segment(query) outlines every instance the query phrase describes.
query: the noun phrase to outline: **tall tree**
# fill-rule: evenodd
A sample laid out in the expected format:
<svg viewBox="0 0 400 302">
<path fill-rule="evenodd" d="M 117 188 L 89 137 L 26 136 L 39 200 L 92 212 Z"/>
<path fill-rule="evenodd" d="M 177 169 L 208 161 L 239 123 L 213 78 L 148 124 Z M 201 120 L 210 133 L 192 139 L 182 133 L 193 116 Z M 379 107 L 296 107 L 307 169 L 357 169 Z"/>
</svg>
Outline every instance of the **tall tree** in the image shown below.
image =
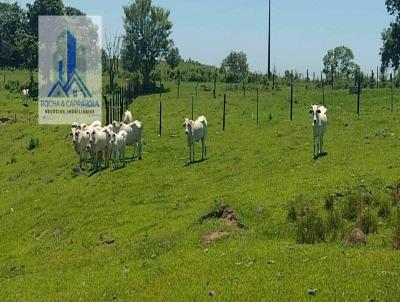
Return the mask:
<svg viewBox="0 0 400 302">
<path fill-rule="evenodd" d="M 334 49 L 328 50 L 327 54 L 324 56 L 323 61 L 324 67 L 323 71 L 326 75 L 329 80 L 331 81 L 332 85 L 335 77 L 345 76 L 346 78 L 350 75 L 354 75 L 359 70 L 359 66 L 354 62 L 354 55 L 351 49 L 347 47 L 343 46 L 339 46 Z"/>
<path fill-rule="evenodd" d="M 27 4 L 27 10 L 28 8 L 27 15 L 29 28 L 32 34 L 37 38 L 38 36 L 38 26 L 39 22 L 38 18 L 42 15 L 64 15 L 64 5 L 62 0 L 35 0 L 34 4 Z"/>
<path fill-rule="evenodd" d="M 244 80 L 249 70 L 247 60 L 247 55 L 243 52 L 236 52 L 232 51 L 223 61 L 220 69 L 224 72 L 225 76 L 225 80 L 228 82 L 232 82 L 236 83 Z"/>
<path fill-rule="evenodd" d="M 153 6 L 151 0 L 135 0 L 129 5 L 124 7 L 125 18 L 124 19 L 124 27 L 126 32 L 123 38 L 122 55 L 124 67 L 130 71 L 140 71 L 143 76 L 145 89 L 149 88 L 150 80 L 150 73 L 155 67 L 158 60 L 165 56 L 169 48 L 170 42 L 169 37 L 171 33 L 172 24 L 169 18 L 169 11 L 159 7 Z"/>
<path fill-rule="evenodd" d="M 171 69 L 175 69 L 179 64 L 181 61 L 181 57 L 178 48 L 172 46 L 169 50 L 167 55 L 166 58 L 167 63 L 170 67 Z"/>
<path fill-rule="evenodd" d="M 397 70 L 400 64 L 400 0 L 386 0 L 385 4 L 390 15 L 395 16 L 395 20 L 390 23 L 389 27 L 385 29 L 382 33 L 382 37 L 383 45 L 380 51 L 382 64 L 381 68 L 384 70 L 389 67 L 393 68 Z"/>
<path fill-rule="evenodd" d="M 103 68 L 108 72 L 109 78 L 110 92 L 114 91 L 115 87 L 115 77 L 118 72 L 119 69 L 121 37 L 115 35 L 113 39 L 111 41 L 106 35 L 106 46 L 105 53 L 103 53 Z"/>
<path fill-rule="evenodd" d="M 26 22 L 25 14 L 22 8 L 16 3 L 11 4 L 5 3 L 0 3 L 0 48 L 0 66 L 6 66 L 17 67 L 21 66 L 23 61 L 22 56 L 22 52 L 20 48 L 17 44 L 18 40 L 17 37 L 22 29 L 23 29 Z"/>
</svg>

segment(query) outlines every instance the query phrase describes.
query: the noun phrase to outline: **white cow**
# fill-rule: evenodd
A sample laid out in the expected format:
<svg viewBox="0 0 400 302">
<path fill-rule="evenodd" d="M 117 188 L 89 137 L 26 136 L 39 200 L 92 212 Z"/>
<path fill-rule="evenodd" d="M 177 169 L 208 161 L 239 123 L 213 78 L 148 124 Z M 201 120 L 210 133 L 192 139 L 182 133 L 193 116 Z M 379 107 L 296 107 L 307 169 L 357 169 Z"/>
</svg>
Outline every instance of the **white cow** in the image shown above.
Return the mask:
<svg viewBox="0 0 400 302">
<path fill-rule="evenodd" d="M 113 168 L 115 168 L 117 164 L 117 161 L 121 160 L 120 159 L 120 155 L 122 155 L 123 165 L 124 166 L 126 165 L 125 152 L 126 139 L 128 134 L 125 130 L 122 130 L 117 134 L 113 132 L 110 134 L 111 138 L 110 141 L 111 147 L 111 151 L 113 163 Z"/>
<path fill-rule="evenodd" d="M 207 137 L 207 133 L 208 127 L 206 118 L 203 116 L 199 116 L 196 121 L 194 121 L 186 117 L 183 126 L 185 129 L 189 148 L 190 158 L 190 162 L 194 161 L 194 150 L 195 142 L 201 140 L 202 144 L 202 161 L 206 155 L 207 151 L 206 141 Z"/>
<path fill-rule="evenodd" d="M 102 153 L 104 153 L 105 162 L 105 166 L 107 167 L 109 162 L 109 135 L 110 135 L 109 131 L 107 127 L 105 127 L 100 130 L 97 130 L 96 128 L 91 131 L 87 131 L 87 134 L 91 135 L 90 136 L 90 146 L 92 155 L 94 159 L 94 170 L 98 170 L 100 165 L 100 161 Z"/>
<path fill-rule="evenodd" d="M 27 102 L 29 97 L 29 89 L 23 89 L 22 92 L 23 100 L 23 104 L 24 106 L 28 106 Z"/>
<path fill-rule="evenodd" d="M 123 130 L 127 132 L 126 145 L 132 145 L 133 147 L 133 156 L 134 158 L 135 150 L 135 146 L 137 146 L 138 150 L 138 159 L 141 160 L 142 158 L 142 138 L 143 126 L 142 122 L 136 120 L 129 124 L 114 122 L 113 123 L 113 130 L 116 134 Z"/>
<path fill-rule="evenodd" d="M 126 124 L 129 124 L 134 121 L 133 120 L 132 114 L 131 112 L 127 110 L 127 112 L 126 110 L 122 118 L 122 122 Z"/>
<path fill-rule="evenodd" d="M 310 111 L 309 111 L 312 115 L 312 123 L 314 143 L 314 147 L 313 152 L 314 158 L 318 157 L 318 156 L 323 154 L 323 138 L 327 125 L 327 110 L 324 106 L 312 105 Z"/>
</svg>

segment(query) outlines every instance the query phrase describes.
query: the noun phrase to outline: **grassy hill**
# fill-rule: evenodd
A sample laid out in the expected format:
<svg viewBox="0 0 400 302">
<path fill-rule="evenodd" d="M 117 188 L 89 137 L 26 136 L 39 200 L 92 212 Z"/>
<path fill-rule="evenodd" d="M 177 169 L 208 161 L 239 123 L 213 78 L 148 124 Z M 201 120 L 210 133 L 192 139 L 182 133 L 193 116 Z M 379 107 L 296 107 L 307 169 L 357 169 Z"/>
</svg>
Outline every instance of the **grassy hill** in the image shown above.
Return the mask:
<svg viewBox="0 0 400 302">
<path fill-rule="evenodd" d="M 144 142 L 143 161 L 130 161 L 126 168 L 113 171 L 106 169 L 89 177 L 88 170 L 76 177 L 72 170 L 78 161 L 68 134 L 69 126 L 39 126 L 29 118 L 37 111 L 32 101 L 28 109 L 22 106 L 20 96 L 0 90 L 0 117 L 17 115 L 17 124 L 0 124 L 0 301 L 115 301 L 204 301 L 213 297 L 217 300 L 270 301 L 305 301 L 315 294 L 317 300 L 366 301 L 369 297 L 381 301 L 397 301 L 400 267 L 399 252 L 392 249 L 390 242 L 395 222 L 395 207 L 387 218 L 378 218 L 378 233 L 367 235 L 367 245 L 349 246 L 340 238 L 314 244 L 296 244 L 296 223 L 287 220 L 290 202 L 294 200 L 317 209 L 325 221 L 324 196 L 351 190 L 371 190 L 378 204 L 370 209 L 376 213 L 380 203 L 391 201 L 387 186 L 398 180 L 400 168 L 397 158 L 399 147 L 399 104 L 391 114 L 389 90 L 364 90 L 361 101 L 361 116 L 356 116 L 356 98 L 345 91 L 327 91 L 328 125 L 325 141 L 326 156 L 314 161 L 312 154 L 311 119 L 308 112 L 309 106 L 320 101 L 321 91 L 295 87 L 294 121 L 289 121 L 289 90 L 285 87 L 274 93 L 260 92 L 260 123 L 256 125 L 255 90 L 249 91 L 245 100 L 240 91 L 228 91 L 226 130 L 222 132 L 222 109 L 224 85 L 219 86 L 217 100 L 212 99 L 211 92 L 200 91 L 194 106 L 194 116 L 204 114 L 209 121 L 208 157 L 205 161 L 187 166 L 189 153 L 182 125 L 184 116 L 190 116 L 194 84 L 182 84 L 180 99 L 176 99 L 176 86 L 170 83 L 170 92 L 163 95 L 163 135 L 158 137 L 158 94 L 139 97 L 131 106 L 134 118 L 144 122 Z M 244 227 L 229 227 L 220 219 L 201 220 L 202 216 L 221 204 L 227 204 Z M 203 236 L 214 231 L 228 231 L 232 235 L 204 244 Z M 38 138 L 39 145 L 31 151 L 27 147 L 31 137 Z M 343 232 L 348 232 L 358 222 L 346 220 Z M 336 206 L 341 210 L 346 198 L 339 199 Z M 194 156 L 200 157 L 200 144 Z"/>
</svg>

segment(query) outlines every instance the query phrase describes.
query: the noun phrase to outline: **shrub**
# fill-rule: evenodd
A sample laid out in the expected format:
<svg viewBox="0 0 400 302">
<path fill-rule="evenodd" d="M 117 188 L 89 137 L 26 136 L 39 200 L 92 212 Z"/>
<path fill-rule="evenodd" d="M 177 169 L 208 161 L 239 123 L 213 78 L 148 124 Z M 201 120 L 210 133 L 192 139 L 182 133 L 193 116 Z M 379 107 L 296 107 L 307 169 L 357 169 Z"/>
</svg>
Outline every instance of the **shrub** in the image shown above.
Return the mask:
<svg viewBox="0 0 400 302">
<path fill-rule="evenodd" d="M 27 150 L 32 150 L 38 147 L 39 146 L 39 142 L 38 138 L 31 137 L 31 138 L 27 146 Z"/>
<path fill-rule="evenodd" d="M 396 217 L 395 221 L 394 230 L 392 238 L 392 247 L 398 250 L 400 249 L 400 209 L 398 206 L 396 212 Z"/>
<path fill-rule="evenodd" d="M 334 209 L 334 195 L 328 194 L 327 195 L 326 194 L 324 198 L 325 200 L 325 209 L 328 211 L 333 211 Z"/>
<path fill-rule="evenodd" d="M 377 218 L 369 208 L 366 208 L 360 215 L 358 219 L 358 225 L 364 233 L 364 234 L 375 233 L 377 232 L 378 223 Z"/>
<path fill-rule="evenodd" d="M 390 192 L 389 194 L 391 197 L 394 205 L 395 204 L 400 204 L 400 181 L 396 182 L 396 183 L 389 187 L 390 188 Z"/>
<path fill-rule="evenodd" d="M 389 217 L 391 210 L 391 206 L 389 201 L 385 199 L 384 201 L 383 199 L 379 205 L 378 214 L 379 217 L 385 218 Z"/>
<path fill-rule="evenodd" d="M 320 242 L 325 240 L 325 226 L 321 217 L 319 213 L 315 210 L 309 210 L 305 215 L 298 219 L 297 228 L 297 242 L 300 243 L 313 244 L 316 242 Z"/>
<path fill-rule="evenodd" d="M 343 217 L 349 220 L 350 220 L 354 221 L 359 215 L 361 211 L 362 207 L 362 203 L 361 203 L 359 194 L 353 192 L 348 195 L 345 201 L 343 209 Z"/>
<path fill-rule="evenodd" d="M 296 221 L 297 217 L 297 213 L 293 202 L 292 201 L 289 207 L 287 218 L 288 220 L 292 222 Z"/>
<path fill-rule="evenodd" d="M 337 231 L 341 230 L 343 223 L 342 217 L 340 211 L 336 210 L 333 210 L 328 212 L 327 223 L 326 228 L 327 232 L 332 232 L 335 237 L 336 237 Z"/>
</svg>

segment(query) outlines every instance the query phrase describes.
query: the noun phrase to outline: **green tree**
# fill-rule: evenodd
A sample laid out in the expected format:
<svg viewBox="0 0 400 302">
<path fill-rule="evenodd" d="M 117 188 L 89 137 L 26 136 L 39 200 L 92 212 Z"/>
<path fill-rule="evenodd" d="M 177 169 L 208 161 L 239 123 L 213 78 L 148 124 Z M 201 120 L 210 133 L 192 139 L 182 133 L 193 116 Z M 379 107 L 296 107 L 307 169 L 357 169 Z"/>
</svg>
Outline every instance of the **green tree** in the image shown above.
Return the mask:
<svg viewBox="0 0 400 302">
<path fill-rule="evenodd" d="M 169 65 L 171 69 L 176 69 L 181 61 L 181 57 L 179 51 L 180 50 L 176 47 L 171 47 L 168 52 L 167 56 L 166 57 L 167 64 Z"/>
<path fill-rule="evenodd" d="M 27 4 L 27 10 L 28 8 L 27 15 L 29 28 L 32 35 L 37 38 L 38 36 L 38 26 L 39 22 L 38 18 L 42 15 L 64 15 L 64 6 L 62 0 L 35 0 L 34 4 Z"/>
<path fill-rule="evenodd" d="M 129 5 L 124 7 L 125 18 L 124 19 L 124 27 L 126 32 L 123 38 L 122 55 L 124 67 L 130 71 L 140 71 L 143 76 L 145 89 L 149 89 L 151 71 L 155 68 L 158 60 L 165 56 L 171 43 L 169 37 L 171 33 L 172 24 L 169 18 L 169 11 L 159 7 L 153 6 L 151 0 L 135 0 Z"/>
<path fill-rule="evenodd" d="M 339 46 L 334 49 L 328 50 L 327 54 L 324 56 L 323 61 L 324 67 L 323 72 L 325 73 L 328 80 L 333 85 L 334 79 L 347 78 L 351 75 L 355 75 L 360 68 L 354 61 L 354 55 L 351 49 L 347 47 L 343 46 Z"/>
<path fill-rule="evenodd" d="M 18 42 L 17 35 L 24 26 L 26 22 L 25 14 L 22 8 L 16 3 L 11 4 L 5 3 L 0 3 L 0 46 L 0 66 L 19 67 L 23 61 L 21 49 L 18 47 L 17 42 Z"/>
<path fill-rule="evenodd" d="M 243 52 L 236 52 L 232 51 L 223 61 L 221 66 L 221 70 L 225 75 L 225 80 L 230 83 L 236 83 L 240 82 L 244 80 L 249 70 L 247 60 L 247 55 Z"/>
<path fill-rule="evenodd" d="M 390 15 L 395 16 L 395 20 L 390 23 L 389 27 L 385 29 L 382 33 L 382 37 L 383 45 L 380 51 L 381 56 L 382 68 L 383 70 L 389 67 L 393 68 L 397 70 L 400 64 L 400 0 L 386 0 L 385 4 Z"/>
</svg>

